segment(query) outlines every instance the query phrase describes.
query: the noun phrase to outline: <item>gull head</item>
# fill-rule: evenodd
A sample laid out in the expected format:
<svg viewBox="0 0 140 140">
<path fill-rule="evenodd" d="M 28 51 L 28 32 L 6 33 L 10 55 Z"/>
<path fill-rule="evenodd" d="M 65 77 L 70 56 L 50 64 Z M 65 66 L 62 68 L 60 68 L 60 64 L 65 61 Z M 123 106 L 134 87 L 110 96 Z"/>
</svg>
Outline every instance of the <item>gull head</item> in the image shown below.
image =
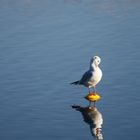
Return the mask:
<svg viewBox="0 0 140 140">
<path fill-rule="evenodd" d="M 91 58 L 91 63 L 89 63 L 93 66 L 94 65 L 97 67 L 101 62 L 101 58 L 99 56 L 95 56 Z"/>
</svg>

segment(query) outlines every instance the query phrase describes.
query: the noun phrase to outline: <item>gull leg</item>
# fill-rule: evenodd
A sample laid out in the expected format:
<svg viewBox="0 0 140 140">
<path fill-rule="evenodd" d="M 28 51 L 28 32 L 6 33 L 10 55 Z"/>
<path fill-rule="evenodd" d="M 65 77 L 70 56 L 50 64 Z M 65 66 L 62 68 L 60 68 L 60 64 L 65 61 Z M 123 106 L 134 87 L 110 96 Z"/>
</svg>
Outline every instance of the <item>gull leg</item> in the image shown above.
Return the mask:
<svg viewBox="0 0 140 140">
<path fill-rule="evenodd" d="M 91 101 L 89 101 L 89 107 L 91 107 Z"/>
<path fill-rule="evenodd" d="M 94 91 L 96 94 L 96 87 L 94 85 Z"/>
<path fill-rule="evenodd" d="M 96 101 L 94 101 L 94 106 L 95 108 Z"/>
<path fill-rule="evenodd" d="M 96 102 L 95 100 L 93 103 L 93 106 L 91 101 L 90 100 L 89 103 L 89 107 L 90 107 L 94 106 L 92 107 L 96 108 L 96 104 L 95 106 Z"/>
<path fill-rule="evenodd" d="M 91 94 L 90 88 L 88 87 L 89 94 Z"/>
</svg>

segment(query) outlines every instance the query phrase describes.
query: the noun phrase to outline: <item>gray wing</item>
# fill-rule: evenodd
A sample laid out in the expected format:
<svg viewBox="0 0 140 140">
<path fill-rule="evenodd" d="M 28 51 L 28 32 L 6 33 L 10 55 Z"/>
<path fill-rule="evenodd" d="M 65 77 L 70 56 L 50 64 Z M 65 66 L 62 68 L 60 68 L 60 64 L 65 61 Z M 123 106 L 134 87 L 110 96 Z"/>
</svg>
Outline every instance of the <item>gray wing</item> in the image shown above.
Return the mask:
<svg viewBox="0 0 140 140">
<path fill-rule="evenodd" d="M 85 84 L 90 80 L 92 76 L 92 72 L 90 71 L 86 71 L 88 72 L 85 72 L 83 76 L 79 82 L 79 84 Z"/>
</svg>

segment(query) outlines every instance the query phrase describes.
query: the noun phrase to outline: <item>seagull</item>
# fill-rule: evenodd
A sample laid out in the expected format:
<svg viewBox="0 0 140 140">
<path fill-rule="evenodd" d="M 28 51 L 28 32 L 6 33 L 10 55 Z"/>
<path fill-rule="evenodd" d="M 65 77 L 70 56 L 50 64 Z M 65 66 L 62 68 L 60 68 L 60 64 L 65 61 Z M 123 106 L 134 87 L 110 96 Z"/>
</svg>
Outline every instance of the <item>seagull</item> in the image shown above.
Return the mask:
<svg viewBox="0 0 140 140">
<path fill-rule="evenodd" d="M 95 56 L 93 57 L 92 57 L 90 61 L 90 65 L 89 70 L 85 72 L 80 80 L 70 83 L 72 84 L 79 85 L 83 85 L 88 88 L 89 94 L 92 93 L 91 90 L 92 86 L 94 89 L 95 94 L 96 92 L 96 88 L 95 88 L 98 83 L 99 83 L 102 78 L 102 72 L 100 68 L 99 67 L 100 62 L 101 64 L 101 58 L 99 56 Z"/>
</svg>

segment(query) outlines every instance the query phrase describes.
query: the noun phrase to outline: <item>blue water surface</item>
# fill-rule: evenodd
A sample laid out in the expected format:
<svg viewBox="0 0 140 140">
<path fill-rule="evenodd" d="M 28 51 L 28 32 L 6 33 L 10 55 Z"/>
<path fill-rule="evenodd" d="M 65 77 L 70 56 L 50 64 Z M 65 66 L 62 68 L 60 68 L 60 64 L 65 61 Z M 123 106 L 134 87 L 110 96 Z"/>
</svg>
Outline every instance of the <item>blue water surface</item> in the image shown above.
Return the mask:
<svg viewBox="0 0 140 140">
<path fill-rule="evenodd" d="M 102 131 L 105 140 L 138 140 L 140 136 L 139 129 L 140 131 L 140 81 L 140 7 L 140 0 L 11 0 L 0 0 L 0 140 L 85 140 L 96 139 L 91 136 L 89 125 L 84 122 L 81 113 L 75 111 L 70 106 L 74 104 L 84 106 L 88 106 L 88 102 L 84 98 L 88 91 L 85 87 L 79 86 L 72 86 L 69 83 L 81 78 L 82 74 L 89 68 L 89 62 L 91 57 L 95 55 L 100 55 L 102 61 L 100 66 L 103 72 L 103 79 L 97 86 L 97 90 L 100 94 L 102 98 L 97 104 L 98 110 L 102 113 L 104 122 Z"/>
</svg>

